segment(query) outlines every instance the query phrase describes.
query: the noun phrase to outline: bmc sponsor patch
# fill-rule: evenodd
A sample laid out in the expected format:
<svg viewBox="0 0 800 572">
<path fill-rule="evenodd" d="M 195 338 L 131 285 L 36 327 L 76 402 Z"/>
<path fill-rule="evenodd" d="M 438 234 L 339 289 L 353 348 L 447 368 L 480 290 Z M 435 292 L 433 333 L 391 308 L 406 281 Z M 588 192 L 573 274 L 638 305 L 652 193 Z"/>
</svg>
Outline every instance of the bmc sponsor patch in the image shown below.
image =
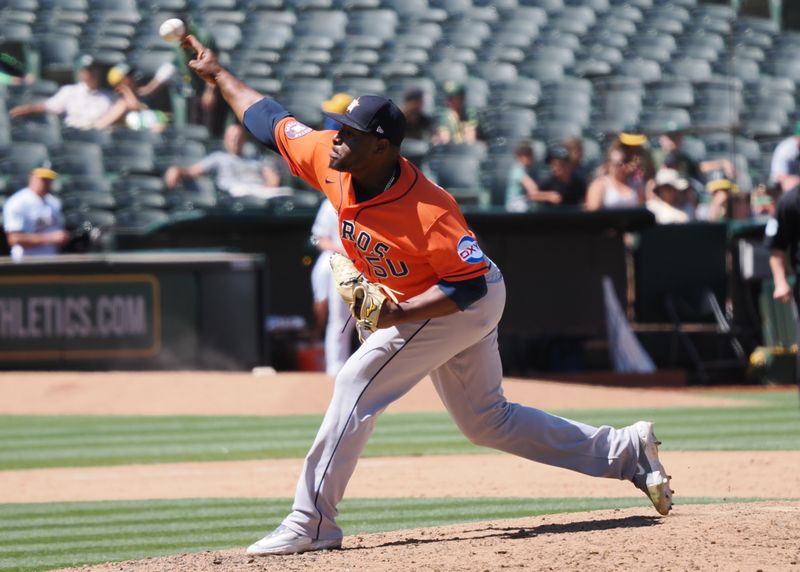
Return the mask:
<svg viewBox="0 0 800 572">
<path fill-rule="evenodd" d="M 288 139 L 296 139 L 305 135 L 306 135 L 312 131 L 312 129 L 306 125 L 297 121 L 288 122 L 285 126 L 285 133 Z"/>
<path fill-rule="evenodd" d="M 470 236 L 466 235 L 460 239 L 457 248 L 460 259 L 471 264 L 476 264 L 484 261 L 484 255 L 476 240 Z"/>
</svg>

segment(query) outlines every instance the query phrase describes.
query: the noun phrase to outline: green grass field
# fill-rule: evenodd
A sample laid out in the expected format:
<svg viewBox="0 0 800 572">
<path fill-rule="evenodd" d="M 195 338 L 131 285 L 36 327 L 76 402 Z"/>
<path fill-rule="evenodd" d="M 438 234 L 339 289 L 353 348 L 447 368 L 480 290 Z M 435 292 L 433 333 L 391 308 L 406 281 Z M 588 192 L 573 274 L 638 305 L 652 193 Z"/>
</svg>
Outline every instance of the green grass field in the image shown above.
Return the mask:
<svg viewBox="0 0 800 572">
<path fill-rule="evenodd" d="M 321 416 L 261 417 L 183 417 L 1 416 L 0 431 L 4 438 L 0 445 L 0 470 L 31 468 L 114 465 L 119 464 L 290 458 L 303 458 L 319 426 Z M 800 448 L 800 410 L 795 393 L 747 393 L 744 397 L 759 400 L 759 405 L 717 408 L 630 409 L 562 411 L 558 414 L 595 425 L 606 424 L 622 427 L 639 419 L 653 419 L 665 450 L 792 450 Z M 422 455 L 472 453 L 481 451 L 463 437 L 446 413 L 396 414 L 387 413 L 380 418 L 364 456 Z"/>
<path fill-rule="evenodd" d="M 185 500 L 131 501 L 0 505 L 0 570 L 29 571 L 188 552 L 244 547 L 275 527 L 290 509 L 291 501 L 286 499 L 204 499 Z M 343 501 L 340 522 L 347 534 L 367 533 L 459 523 L 593 510 L 647 506 L 649 501 L 643 498 L 602 499 L 453 498 L 441 499 L 352 499 Z M 714 503 L 720 499 L 687 499 L 683 503 Z"/>
<path fill-rule="evenodd" d="M 0 505 L 0 570 L 38 570 L 184 552 L 245 546 L 277 524 L 290 508 L 290 499 L 206 499 L 192 500 L 121 501 Z M 270 417 L 90 417 L 0 416 L 0 470 L 34 468 L 245 459 L 302 458 L 316 431 L 320 416 Z M 736 407 L 559 411 L 563 415 L 593 424 L 625 425 L 641 418 L 654 420 L 665 450 L 800 450 L 800 411 L 796 392 L 747 393 L 725 396 L 757 401 Z M 649 505 L 644 496 L 620 499 L 474 499 L 350 499 L 343 502 L 341 523 L 347 534 L 403 529 L 454 523 L 598 509 Z M 448 454 L 484 452 L 466 441 L 446 414 L 388 414 L 381 417 L 366 452 L 367 456 Z M 682 503 L 708 503 L 720 500 L 682 498 Z"/>
</svg>

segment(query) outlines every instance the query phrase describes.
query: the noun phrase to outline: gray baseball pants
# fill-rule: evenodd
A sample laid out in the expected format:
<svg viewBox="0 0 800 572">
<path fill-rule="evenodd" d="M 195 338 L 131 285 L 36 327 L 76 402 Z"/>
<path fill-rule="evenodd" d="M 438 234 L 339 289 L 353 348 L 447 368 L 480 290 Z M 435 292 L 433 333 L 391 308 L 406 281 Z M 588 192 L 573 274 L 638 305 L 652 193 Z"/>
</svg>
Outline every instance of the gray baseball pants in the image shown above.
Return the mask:
<svg viewBox="0 0 800 572">
<path fill-rule="evenodd" d="M 497 342 L 497 327 L 505 304 L 505 287 L 499 270 L 495 265 L 487 276 L 488 294 L 464 311 L 439 318 L 379 330 L 372 334 L 350 358 L 337 376 L 331 402 L 315 440 L 307 456 L 297 487 L 293 510 L 282 523 L 291 529 L 315 539 L 339 539 L 343 533 L 335 522 L 337 507 L 374 426 L 377 415 L 429 374 L 443 403 L 461 431 L 475 444 L 494 448 L 532 460 L 600 477 L 631 479 L 635 471 L 639 448 L 637 431 L 630 428 L 594 427 L 552 415 L 540 410 L 506 401 L 501 387 L 502 371 Z"/>
</svg>

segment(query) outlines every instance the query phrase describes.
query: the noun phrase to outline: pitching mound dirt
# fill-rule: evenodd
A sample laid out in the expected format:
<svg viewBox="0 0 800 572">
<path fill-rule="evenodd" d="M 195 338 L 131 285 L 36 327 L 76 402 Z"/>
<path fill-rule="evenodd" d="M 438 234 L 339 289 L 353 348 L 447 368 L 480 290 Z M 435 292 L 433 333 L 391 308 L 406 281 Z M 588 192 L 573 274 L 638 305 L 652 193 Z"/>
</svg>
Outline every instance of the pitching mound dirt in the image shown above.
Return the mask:
<svg viewBox="0 0 800 572">
<path fill-rule="evenodd" d="M 631 509 L 555 515 L 346 537 L 341 550 L 277 557 L 247 557 L 243 549 L 182 555 L 85 567 L 80 570 L 98 572 L 143 572 L 175 570 L 201 572 L 335 570 L 422 570 L 473 571 L 518 568 L 532 570 L 586 571 L 653 570 L 800 570 L 800 502 L 770 503 L 686 506 L 676 508 L 670 516 L 663 518 L 643 509 Z"/>
</svg>

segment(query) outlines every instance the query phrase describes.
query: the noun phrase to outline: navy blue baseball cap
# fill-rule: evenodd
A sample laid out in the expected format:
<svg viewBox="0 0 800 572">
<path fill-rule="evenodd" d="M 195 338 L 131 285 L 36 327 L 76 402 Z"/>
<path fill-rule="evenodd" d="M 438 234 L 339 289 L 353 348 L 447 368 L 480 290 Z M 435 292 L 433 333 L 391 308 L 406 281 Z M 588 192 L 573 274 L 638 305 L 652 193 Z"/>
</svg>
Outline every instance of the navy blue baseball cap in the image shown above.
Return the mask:
<svg viewBox="0 0 800 572">
<path fill-rule="evenodd" d="M 405 136 L 406 124 L 406 119 L 403 113 L 390 99 L 376 95 L 364 95 L 354 98 L 347 108 L 344 113 L 324 112 L 325 116 L 359 131 L 373 134 L 386 139 L 393 145 L 399 147 Z"/>
</svg>

